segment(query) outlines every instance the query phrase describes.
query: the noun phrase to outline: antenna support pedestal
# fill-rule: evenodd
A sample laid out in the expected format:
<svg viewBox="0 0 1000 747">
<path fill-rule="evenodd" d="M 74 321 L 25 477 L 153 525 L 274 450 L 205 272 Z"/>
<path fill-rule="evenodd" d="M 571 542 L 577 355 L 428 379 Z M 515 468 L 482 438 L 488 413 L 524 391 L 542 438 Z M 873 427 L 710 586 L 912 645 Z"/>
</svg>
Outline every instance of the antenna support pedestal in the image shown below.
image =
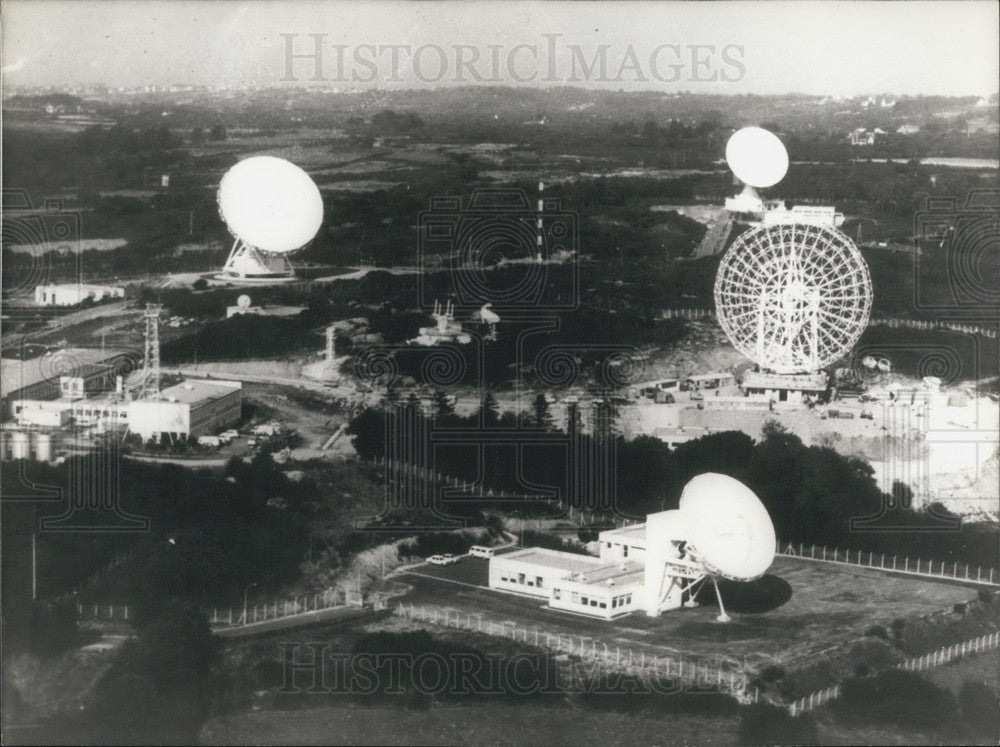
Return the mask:
<svg viewBox="0 0 1000 747">
<path fill-rule="evenodd" d="M 731 618 L 725 611 L 720 591 L 717 583 L 717 579 L 713 574 L 712 580 L 719 606 L 720 612 L 716 619 L 718 622 L 723 623 L 729 622 Z"/>
</svg>

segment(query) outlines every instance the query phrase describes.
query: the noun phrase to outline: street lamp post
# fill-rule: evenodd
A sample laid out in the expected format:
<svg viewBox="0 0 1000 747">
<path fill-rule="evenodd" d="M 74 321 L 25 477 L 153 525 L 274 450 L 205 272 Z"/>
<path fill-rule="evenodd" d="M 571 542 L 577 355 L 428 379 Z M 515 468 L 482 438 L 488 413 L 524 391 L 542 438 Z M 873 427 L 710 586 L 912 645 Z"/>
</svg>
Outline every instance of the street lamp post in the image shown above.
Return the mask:
<svg viewBox="0 0 1000 747">
<path fill-rule="evenodd" d="M 243 615 L 242 617 L 244 626 L 247 624 L 247 596 L 250 588 L 252 588 L 257 585 L 256 580 L 246 587 L 244 594 L 243 607 Z"/>
</svg>

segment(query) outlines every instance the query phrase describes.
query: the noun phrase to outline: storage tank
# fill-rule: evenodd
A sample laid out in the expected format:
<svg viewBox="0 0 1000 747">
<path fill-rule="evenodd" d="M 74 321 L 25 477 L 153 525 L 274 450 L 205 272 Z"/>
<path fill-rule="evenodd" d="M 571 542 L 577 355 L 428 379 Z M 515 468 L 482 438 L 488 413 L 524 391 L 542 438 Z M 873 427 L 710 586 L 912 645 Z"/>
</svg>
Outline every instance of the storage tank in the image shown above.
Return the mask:
<svg viewBox="0 0 1000 747">
<path fill-rule="evenodd" d="M 13 432 L 11 435 L 11 451 L 13 459 L 28 459 L 30 446 L 28 433 L 22 432 Z"/>
<path fill-rule="evenodd" d="M 49 462 L 52 458 L 52 435 L 48 433 L 36 433 L 34 436 L 35 458 L 41 462 Z"/>
</svg>

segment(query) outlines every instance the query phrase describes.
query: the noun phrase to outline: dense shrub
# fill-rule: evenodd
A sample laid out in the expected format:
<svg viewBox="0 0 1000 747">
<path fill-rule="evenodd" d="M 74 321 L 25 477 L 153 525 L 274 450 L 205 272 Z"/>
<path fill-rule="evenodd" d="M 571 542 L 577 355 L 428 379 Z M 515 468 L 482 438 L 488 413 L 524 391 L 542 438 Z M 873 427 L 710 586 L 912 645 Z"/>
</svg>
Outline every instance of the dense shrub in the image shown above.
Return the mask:
<svg viewBox="0 0 1000 747">
<path fill-rule="evenodd" d="M 746 745 L 783 744 L 806 744 L 818 742 L 815 722 L 810 714 L 802 714 L 792 718 L 787 708 L 774 706 L 766 703 L 756 703 L 742 708 L 739 731 L 740 743 Z"/>
<path fill-rule="evenodd" d="M 995 744 L 1000 737 L 1000 703 L 997 692 L 984 683 L 971 680 L 966 680 L 961 687 L 958 698 L 962 717 L 967 726 L 977 733 L 988 738 Z"/>
<path fill-rule="evenodd" d="M 838 719 L 846 723 L 873 723 L 892 724 L 920 729 L 947 726 L 956 715 L 958 710 L 955 698 L 949 691 L 926 680 L 915 673 L 902 670 L 887 670 L 870 677 L 848 679 L 842 685 L 840 698 L 831 702 L 831 710 Z"/>
<path fill-rule="evenodd" d="M 868 636 L 880 638 L 884 640 L 888 640 L 888 634 L 884 626 L 877 625 L 873 625 L 866 630 L 865 635 Z"/>
</svg>

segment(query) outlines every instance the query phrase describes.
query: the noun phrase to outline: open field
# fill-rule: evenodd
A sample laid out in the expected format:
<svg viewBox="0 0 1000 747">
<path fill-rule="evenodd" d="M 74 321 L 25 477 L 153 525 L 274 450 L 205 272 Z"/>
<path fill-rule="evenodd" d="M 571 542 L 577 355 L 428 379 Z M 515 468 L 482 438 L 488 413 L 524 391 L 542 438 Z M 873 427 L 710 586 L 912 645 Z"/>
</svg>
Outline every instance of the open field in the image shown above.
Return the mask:
<svg viewBox="0 0 1000 747">
<path fill-rule="evenodd" d="M 612 745 L 654 744 L 738 744 L 735 719 L 685 716 L 652 717 L 618 713 L 588 712 L 569 707 L 557 708 L 525 704 L 490 703 L 437 707 L 422 712 L 397 708 L 332 707 L 297 711 L 263 711 L 216 719 L 207 723 L 201 734 L 201 744 L 346 744 L 395 745 L 416 744 L 439 745 L 510 745 L 514 744 L 565 745 L 591 744 Z"/>
<path fill-rule="evenodd" d="M 398 577 L 413 588 L 401 601 L 459 609 L 498 622 L 506 620 L 545 631 L 593 638 L 612 646 L 628 646 L 658 656 L 684 654 L 695 657 L 739 659 L 752 668 L 778 663 L 786 667 L 804 664 L 819 653 L 861 637 L 873 625 L 890 625 L 895 618 L 909 618 L 941 610 L 976 597 L 974 588 L 864 570 L 780 557 L 758 584 L 771 591 L 773 608 L 757 612 L 744 611 L 732 600 L 728 606 L 734 620 L 726 625 L 715 622 L 716 607 L 706 606 L 666 613 L 659 618 L 648 618 L 638 612 L 613 622 L 561 614 L 550 609 L 540 600 L 495 592 L 485 588 L 488 561 L 470 558 L 450 567 L 423 567 Z"/>
</svg>

